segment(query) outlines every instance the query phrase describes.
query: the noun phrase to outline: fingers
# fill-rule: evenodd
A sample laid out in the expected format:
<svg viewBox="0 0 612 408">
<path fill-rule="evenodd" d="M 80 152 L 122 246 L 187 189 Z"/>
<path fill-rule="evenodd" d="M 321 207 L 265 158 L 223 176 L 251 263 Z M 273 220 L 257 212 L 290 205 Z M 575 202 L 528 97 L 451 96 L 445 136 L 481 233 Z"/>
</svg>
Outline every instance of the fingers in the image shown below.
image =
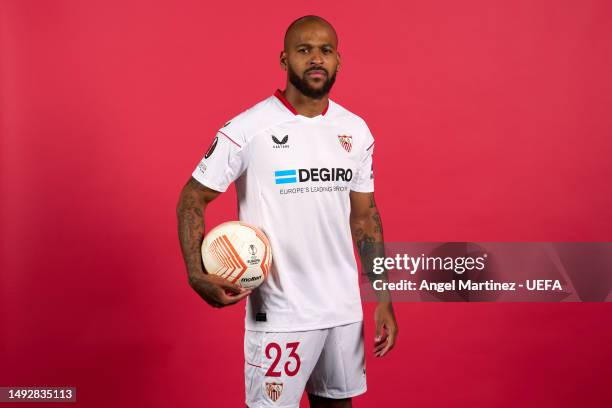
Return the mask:
<svg viewBox="0 0 612 408">
<path fill-rule="evenodd" d="M 373 351 L 374 355 L 378 357 L 386 345 L 388 337 L 388 334 L 386 328 L 382 322 L 377 324 L 377 331 L 376 335 L 374 339 L 374 347 Z"/>
<path fill-rule="evenodd" d="M 229 282 L 226 283 L 224 283 L 220 284 L 221 287 L 227 291 L 228 291 L 234 294 L 240 294 L 247 290 L 235 284 L 233 284 Z"/>
<path fill-rule="evenodd" d="M 394 347 L 397 334 L 397 328 L 398 327 L 394 326 L 388 329 L 389 334 L 386 343 L 380 352 L 378 356 L 378 357 L 382 357 L 385 355 Z"/>
<path fill-rule="evenodd" d="M 210 280 L 222 288 L 236 294 L 244 292 L 245 289 L 240 286 L 233 283 L 232 283 L 224 278 L 222 278 L 219 276 L 212 275 L 214 276 L 211 276 Z"/>
<path fill-rule="evenodd" d="M 249 290 L 246 290 L 242 288 L 240 288 L 241 293 L 236 294 L 234 295 L 230 295 L 224 292 L 222 293 L 221 298 L 221 303 L 225 306 L 234 304 L 247 297 L 253 291 Z"/>
<path fill-rule="evenodd" d="M 376 319 L 376 332 L 374 340 L 374 349 L 373 351 L 375 355 L 379 354 L 382 350 L 386 343 L 387 337 L 388 339 L 388 334 L 384 326 L 384 319 Z"/>
<path fill-rule="evenodd" d="M 373 352 L 376 357 L 380 357 L 382 352 L 386 347 L 387 343 L 385 342 L 383 343 L 378 345 L 374 348 Z"/>
<path fill-rule="evenodd" d="M 252 290 L 248 290 L 219 277 L 215 277 L 213 283 L 216 287 L 212 294 L 210 301 L 211 306 L 218 308 L 220 308 L 234 304 L 240 301 L 252 293 Z"/>
<path fill-rule="evenodd" d="M 219 308 L 237 303 L 252 293 L 252 290 L 245 289 L 240 286 L 230 282 L 220 276 L 207 274 L 200 278 L 194 279 L 194 283 L 190 283 L 195 291 L 212 307 Z"/>
<path fill-rule="evenodd" d="M 394 322 L 390 323 L 386 322 L 381 325 L 382 327 L 382 335 L 378 335 L 375 338 L 373 353 L 374 353 L 375 357 L 382 357 L 388 353 L 394 347 L 398 331 L 397 326 Z"/>
<path fill-rule="evenodd" d="M 375 339 L 375 342 L 380 342 L 382 338 L 383 335 L 385 335 L 387 334 L 383 332 L 383 321 L 378 319 L 376 319 Z"/>
<path fill-rule="evenodd" d="M 388 339 L 388 335 L 385 331 L 382 336 L 375 338 L 375 340 L 373 352 L 376 357 L 380 357 L 382 352 L 385 348 L 387 345 Z"/>
<path fill-rule="evenodd" d="M 388 334 L 385 330 L 382 335 L 375 337 L 374 342 L 375 347 L 385 343 L 388 337 Z"/>
</svg>

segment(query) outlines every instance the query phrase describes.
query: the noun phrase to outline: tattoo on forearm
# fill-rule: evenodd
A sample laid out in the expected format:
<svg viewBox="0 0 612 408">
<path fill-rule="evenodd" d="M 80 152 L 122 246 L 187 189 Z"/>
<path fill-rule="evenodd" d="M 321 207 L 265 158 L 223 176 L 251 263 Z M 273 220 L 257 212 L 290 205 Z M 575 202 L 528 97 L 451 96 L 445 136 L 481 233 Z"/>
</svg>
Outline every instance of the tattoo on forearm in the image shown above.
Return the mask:
<svg viewBox="0 0 612 408">
<path fill-rule="evenodd" d="M 204 225 L 202 208 L 204 205 L 201 195 L 201 187 L 195 180 L 190 179 L 185 190 L 181 195 L 177 208 L 178 228 L 179 238 L 183 255 L 189 276 L 191 282 L 198 275 L 204 272 L 201 257 L 201 246 L 203 238 Z"/>
<path fill-rule="evenodd" d="M 376 279 L 380 279 L 381 276 L 373 273 L 374 259 L 378 257 L 384 257 L 384 244 L 382 240 L 378 240 L 373 236 L 366 233 L 361 229 L 359 229 L 357 235 L 356 244 L 362 266 L 363 273 L 372 281 Z"/>
<path fill-rule="evenodd" d="M 370 282 L 377 280 L 388 280 L 386 272 L 379 274 L 374 274 L 374 259 L 385 256 L 382 221 L 379 213 L 377 210 L 373 195 L 370 199 L 369 207 L 371 210 L 371 215 L 363 221 L 357 221 L 353 227 L 353 234 L 362 266 L 362 271 L 367 277 Z M 382 291 L 377 291 L 378 300 L 390 300 L 389 294 Z"/>
<path fill-rule="evenodd" d="M 381 234 L 383 233 L 382 222 L 380 216 L 378 212 L 375 212 L 372 216 L 372 220 L 373 218 L 375 226 L 374 228 L 374 232 L 377 233 Z"/>
</svg>

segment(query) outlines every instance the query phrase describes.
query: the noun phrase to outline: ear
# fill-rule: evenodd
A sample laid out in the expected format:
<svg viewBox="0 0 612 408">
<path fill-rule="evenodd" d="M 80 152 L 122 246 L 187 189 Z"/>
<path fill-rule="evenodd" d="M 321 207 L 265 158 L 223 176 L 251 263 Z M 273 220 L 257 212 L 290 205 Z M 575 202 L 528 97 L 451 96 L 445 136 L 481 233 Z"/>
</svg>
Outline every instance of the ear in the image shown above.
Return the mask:
<svg viewBox="0 0 612 408">
<path fill-rule="evenodd" d="M 340 71 L 342 63 L 341 65 L 341 56 L 339 52 L 337 52 L 337 57 L 338 63 L 337 68 L 337 72 Z"/>
<path fill-rule="evenodd" d="M 281 51 L 279 58 L 280 65 L 282 70 L 287 71 L 287 55 L 285 51 Z"/>
</svg>

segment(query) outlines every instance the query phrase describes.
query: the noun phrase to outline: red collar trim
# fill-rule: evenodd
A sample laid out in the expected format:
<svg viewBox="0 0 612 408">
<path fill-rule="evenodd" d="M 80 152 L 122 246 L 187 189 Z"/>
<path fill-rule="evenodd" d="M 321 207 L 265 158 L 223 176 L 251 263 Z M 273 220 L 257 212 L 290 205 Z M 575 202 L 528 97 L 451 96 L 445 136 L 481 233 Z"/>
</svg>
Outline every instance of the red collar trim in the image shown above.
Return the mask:
<svg viewBox="0 0 612 408">
<path fill-rule="evenodd" d="M 274 94 L 275 97 L 278 98 L 281 103 L 290 111 L 295 115 L 298 115 L 298 112 L 296 110 L 284 96 L 281 90 L 277 89 Z M 329 106 L 329 101 L 328 99 L 328 103 L 324 110 L 322 111 L 321 115 L 325 115 L 328 110 Z"/>
<path fill-rule="evenodd" d="M 274 96 L 278 98 L 283 105 L 288 109 L 295 115 L 298 115 L 298 113 L 295 109 L 290 103 L 284 96 L 280 89 L 277 89 L 275 93 L 274 92 Z"/>
</svg>

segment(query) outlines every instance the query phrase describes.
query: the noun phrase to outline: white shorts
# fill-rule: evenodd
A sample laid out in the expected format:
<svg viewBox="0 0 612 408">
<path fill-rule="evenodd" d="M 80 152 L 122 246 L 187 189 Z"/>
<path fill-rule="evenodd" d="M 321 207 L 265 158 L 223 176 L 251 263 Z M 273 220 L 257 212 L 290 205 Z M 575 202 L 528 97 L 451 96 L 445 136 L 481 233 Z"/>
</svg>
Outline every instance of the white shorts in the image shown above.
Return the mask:
<svg viewBox="0 0 612 408">
<path fill-rule="evenodd" d="M 267 407 L 288 408 L 297 408 L 304 391 L 319 396 L 336 399 L 348 398 L 364 393 L 367 388 L 366 383 L 363 332 L 363 322 L 357 322 L 352 324 L 317 330 L 294 332 L 270 332 L 246 331 L 244 340 L 246 404 L 251 408 Z"/>
</svg>

